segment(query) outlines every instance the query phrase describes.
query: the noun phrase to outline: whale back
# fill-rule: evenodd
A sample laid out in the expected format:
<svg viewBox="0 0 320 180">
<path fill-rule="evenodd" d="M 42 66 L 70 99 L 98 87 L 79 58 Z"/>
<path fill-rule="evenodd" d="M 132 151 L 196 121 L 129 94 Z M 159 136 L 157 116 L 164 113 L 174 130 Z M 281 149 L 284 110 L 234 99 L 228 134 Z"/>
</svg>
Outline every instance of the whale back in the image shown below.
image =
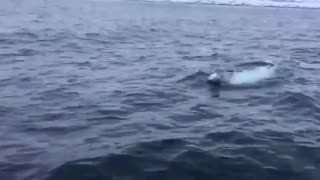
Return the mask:
<svg viewBox="0 0 320 180">
<path fill-rule="evenodd" d="M 252 84 L 268 79 L 273 77 L 275 73 L 276 67 L 274 66 L 258 66 L 256 67 L 255 67 L 238 72 L 233 72 L 233 73 L 229 81 L 229 84 L 234 85 L 248 84 Z"/>
</svg>

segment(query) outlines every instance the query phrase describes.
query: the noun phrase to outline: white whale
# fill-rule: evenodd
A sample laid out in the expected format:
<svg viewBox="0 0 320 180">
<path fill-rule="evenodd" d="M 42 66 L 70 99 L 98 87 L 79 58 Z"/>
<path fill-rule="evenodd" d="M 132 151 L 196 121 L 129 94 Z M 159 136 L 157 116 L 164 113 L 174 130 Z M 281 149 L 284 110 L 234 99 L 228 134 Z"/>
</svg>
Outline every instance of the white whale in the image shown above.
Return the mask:
<svg viewBox="0 0 320 180">
<path fill-rule="evenodd" d="M 271 78 L 275 75 L 276 68 L 277 67 L 273 65 L 269 65 L 267 66 L 263 66 L 251 67 L 251 68 L 240 71 L 232 71 L 231 75 L 228 77 L 221 75 L 214 71 L 209 75 L 208 80 L 211 83 L 215 85 L 227 84 L 232 85 L 246 85 L 255 84 L 264 80 Z"/>
</svg>

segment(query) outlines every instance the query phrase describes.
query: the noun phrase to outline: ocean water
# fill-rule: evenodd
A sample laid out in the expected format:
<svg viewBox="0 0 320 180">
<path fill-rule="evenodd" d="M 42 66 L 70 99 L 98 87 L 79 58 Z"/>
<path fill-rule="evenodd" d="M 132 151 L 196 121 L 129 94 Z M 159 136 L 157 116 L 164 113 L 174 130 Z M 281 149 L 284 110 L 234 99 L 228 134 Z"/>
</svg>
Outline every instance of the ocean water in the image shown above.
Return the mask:
<svg viewBox="0 0 320 180">
<path fill-rule="evenodd" d="M 320 69 L 320 10 L 286 8 L 217 6 L 213 5 L 127 1 L 58 0 L 54 1 L 36 0 L 3 0 L 0 9 L 0 180 L 191 180 L 270 180 L 318 180 L 320 176 L 320 78 L 318 74 Z M 270 61 L 278 66 L 271 79 L 248 86 L 214 87 L 207 83 L 208 76 L 214 70 L 220 71 L 237 69 L 244 66 L 262 64 Z M 254 79 L 256 73 L 248 73 Z"/>
</svg>

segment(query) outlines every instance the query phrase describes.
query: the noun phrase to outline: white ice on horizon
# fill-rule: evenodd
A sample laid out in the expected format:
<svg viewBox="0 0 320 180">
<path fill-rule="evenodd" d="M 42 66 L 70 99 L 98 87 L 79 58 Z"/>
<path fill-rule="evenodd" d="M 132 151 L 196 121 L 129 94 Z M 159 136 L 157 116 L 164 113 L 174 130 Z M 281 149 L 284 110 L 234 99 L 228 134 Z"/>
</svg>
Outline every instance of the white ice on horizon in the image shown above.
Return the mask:
<svg viewBox="0 0 320 180">
<path fill-rule="evenodd" d="M 313 8 L 320 8 L 320 0 L 276 0 L 278 1 L 272 0 L 147 0 L 150 1 L 159 1 L 174 2 L 193 3 L 199 3 L 216 4 L 235 5 L 239 5 L 258 6 L 265 6 L 284 7 L 294 7 Z"/>
</svg>

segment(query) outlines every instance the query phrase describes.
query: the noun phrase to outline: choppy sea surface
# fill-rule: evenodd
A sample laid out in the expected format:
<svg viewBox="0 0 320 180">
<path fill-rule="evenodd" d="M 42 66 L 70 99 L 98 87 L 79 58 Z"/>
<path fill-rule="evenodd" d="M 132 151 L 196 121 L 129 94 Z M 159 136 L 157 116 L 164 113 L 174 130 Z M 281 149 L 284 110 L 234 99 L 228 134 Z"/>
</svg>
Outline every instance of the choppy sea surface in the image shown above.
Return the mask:
<svg viewBox="0 0 320 180">
<path fill-rule="evenodd" d="M 253 7 L 240 7 L 188 4 L 116 1 L 64 0 L 53 1 L 37 0 L 3 0 L 0 9 L 0 180 L 191 180 L 270 180 L 318 180 L 320 176 L 320 59 L 320 10 Z M 210 71 L 230 69 L 271 60 L 278 68 L 272 81 L 242 87 L 212 87 L 206 81 Z"/>
</svg>

